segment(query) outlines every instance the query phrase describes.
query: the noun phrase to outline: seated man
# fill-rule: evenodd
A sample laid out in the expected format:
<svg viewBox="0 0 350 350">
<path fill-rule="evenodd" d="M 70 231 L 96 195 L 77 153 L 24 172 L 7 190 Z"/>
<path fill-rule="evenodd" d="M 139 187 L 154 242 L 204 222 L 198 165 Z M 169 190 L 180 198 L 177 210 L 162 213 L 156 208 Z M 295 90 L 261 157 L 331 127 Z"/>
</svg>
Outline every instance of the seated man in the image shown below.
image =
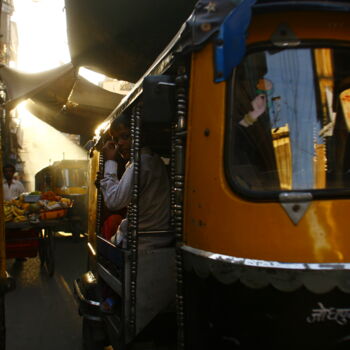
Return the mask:
<svg viewBox="0 0 350 350">
<path fill-rule="evenodd" d="M 165 165 L 159 156 L 146 147 L 142 147 L 141 151 L 140 168 L 141 169 L 139 191 L 139 231 L 156 231 L 169 230 L 170 212 L 170 188 L 168 174 Z M 133 182 L 133 163 L 127 162 L 125 171 L 119 181 L 118 176 L 118 162 L 115 160 L 118 155 L 128 161 L 130 160 L 131 144 L 130 119 L 127 114 L 122 114 L 112 122 L 110 130 L 113 140 L 107 141 L 103 148 L 106 162 L 105 165 L 104 177 L 100 182 L 100 187 L 107 208 L 112 211 L 116 211 L 128 206 L 131 201 Z M 149 235 L 141 233 L 139 237 L 139 249 L 144 249 L 148 247 L 159 247 L 171 244 L 174 240 L 173 235 L 169 235 L 162 233 Z M 126 239 L 128 223 L 127 217 L 120 224 L 116 233 L 111 239 L 113 243 L 126 247 Z"/>
</svg>

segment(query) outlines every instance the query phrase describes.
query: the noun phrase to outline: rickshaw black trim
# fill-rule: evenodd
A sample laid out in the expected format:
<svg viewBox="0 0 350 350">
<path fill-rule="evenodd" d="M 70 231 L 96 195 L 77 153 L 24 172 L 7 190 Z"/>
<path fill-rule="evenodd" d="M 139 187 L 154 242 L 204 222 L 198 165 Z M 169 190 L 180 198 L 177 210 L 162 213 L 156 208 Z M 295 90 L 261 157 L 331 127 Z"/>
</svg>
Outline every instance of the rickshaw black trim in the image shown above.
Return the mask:
<svg viewBox="0 0 350 350">
<path fill-rule="evenodd" d="M 232 129 L 229 124 L 232 120 L 234 102 L 232 98 L 235 84 L 235 68 L 227 82 L 226 95 L 226 117 L 224 151 L 224 170 L 226 179 L 232 191 L 243 199 L 251 201 L 262 202 L 280 202 L 279 197 L 280 193 L 312 193 L 313 200 L 332 199 L 346 199 L 350 198 L 350 188 L 343 188 L 328 190 L 321 190 L 309 189 L 285 191 L 250 191 L 240 186 L 234 181 L 233 172 L 231 169 L 230 154 L 229 150 L 233 140 Z M 297 47 L 298 48 L 350 48 L 350 41 L 336 40 L 315 40 L 303 40 Z M 276 48 L 270 41 L 266 41 L 250 45 L 247 48 L 246 56 L 255 52 Z M 295 49 L 296 47 L 287 47 L 283 50 Z"/>
<path fill-rule="evenodd" d="M 119 337 L 121 336 L 121 322 L 120 318 L 116 315 L 114 314 L 113 316 L 107 315 L 104 318 L 107 323 L 112 327 L 118 338 Z"/>
<path fill-rule="evenodd" d="M 74 291 L 75 291 L 79 301 L 86 303 L 90 305 L 97 306 L 99 307 L 100 306 L 100 302 L 95 301 L 86 299 L 82 293 L 82 292 L 76 280 L 74 282 Z"/>
<path fill-rule="evenodd" d="M 107 270 L 102 264 L 98 263 L 97 264 L 97 270 L 98 274 L 117 294 L 121 296 L 122 294 L 122 282 Z"/>
<path fill-rule="evenodd" d="M 90 271 L 79 278 L 74 280 L 73 287 L 74 295 L 78 304 L 79 308 L 79 314 L 87 319 L 99 322 L 103 322 L 100 313 L 100 302 L 96 300 L 92 300 L 89 296 L 88 298 L 87 295 L 93 293 L 96 297 L 96 285 L 90 281 L 86 278 L 85 278 L 87 274 L 94 274 Z"/>
<path fill-rule="evenodd" d="M 290 270 L 312 270 L 325 271 L 346 270 L 350 271 L 350 263 L 297 263 L 289 262 L 291 263 L 266 260 L 253 259 L 238 257 L 230 256 L 211 252 L 185 245 L 182 245 L 180 248 L 184 251 L 193 254 L 210 260 L 217 261 L 234 265 L 263 268 L 269 269 Z"/>
<path fill-rule="evenodd" d="M 181 248 L 183 255 L 183 262 L 184 270 L 187 274 L 193 272 L 200 280 L 207 281 L 212 277 L 222 285 L 231 286 L 239 282 L 243 285 L 251 290 L 262 290 L 270 286 L 276 290 L 283 293 L 289 293 L 304 289 L 315 295 L 326 295 L 332 291 L 336 291 L 350 295 L 350 286 L 349 282 L 350 274 L 350 263 L 283 263 L 275 261 L 271 261 L 243 258 L 214 253 L 183 245 Z"/>
<path fill-rule="evenodd" d="M 256 5 L 252 8 L 254 13 L 267 12 L 265 11 L 274 12 L 289 10 L 307 10 L 336 11 L 341 11 L 343 12 L 350 11 L 350 1 L 339 1 L 335 2 L 325 1 L 275 1 L 260 1 L 258 0 Z"/>
</svg>

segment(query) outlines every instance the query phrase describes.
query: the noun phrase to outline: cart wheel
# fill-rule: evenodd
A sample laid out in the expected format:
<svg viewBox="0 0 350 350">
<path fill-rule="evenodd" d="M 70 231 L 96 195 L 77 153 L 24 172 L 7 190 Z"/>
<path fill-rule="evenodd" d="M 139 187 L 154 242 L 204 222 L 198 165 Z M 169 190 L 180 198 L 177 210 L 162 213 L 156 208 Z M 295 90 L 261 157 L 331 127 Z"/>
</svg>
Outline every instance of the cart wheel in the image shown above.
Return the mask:
<svg viewBox="0 0 350 350">
<path fill-rule="evenodd" d="M 45 250 L 46 249 L 45 246 L 46 243 L 44 238 L 45 236 L 45 232 L 44 234 L 43 230 L 42 230 L 39 235 L 39 245 L 38 250 L 41 267 L 43 267 L 46 259 Z"/>
<path fill-rule="evenodd" d="M 47 229 L 46 231 L 45 229 L 45 239 L 44 237 L 45 245 L 45 263 L 49 276 L 52 277 L 54 273 L 55 266 L 54 255 L 54 238 L 51 229 Z"/>
</svg>

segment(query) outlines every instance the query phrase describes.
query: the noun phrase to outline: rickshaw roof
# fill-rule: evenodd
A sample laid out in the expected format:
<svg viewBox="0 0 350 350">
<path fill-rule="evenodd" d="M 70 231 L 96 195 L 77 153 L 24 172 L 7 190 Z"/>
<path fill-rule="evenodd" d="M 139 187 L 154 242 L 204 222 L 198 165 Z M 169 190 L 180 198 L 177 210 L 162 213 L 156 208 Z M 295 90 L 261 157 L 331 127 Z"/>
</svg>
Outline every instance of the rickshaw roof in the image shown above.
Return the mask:
<svg viewBox="0 0 350 350">
<path fill-rule="evenodd" d="M 122 101 L 108 117 L 104 122 L 104 127 L 100 133 L 106 132 L 109 128 L 110 123 L 140 95 L 142 91 L 142 84 L 145 77 L 149 75 L 163 74 L 171 65 L 175 57 L 182 53 L 196 49 L 212 38 L 214 33 L 218 32 L 220 26 L 223 22 L 227 15 L 240 5 L 246 1 L 242 0 L 225 0 L 221 2 L 227 5 L 222 7 L 222 13 L 215 14 L 216 18 L 211 31 L 193 39 L 196 26 L 200 26 L 204 21 L 208 21 L 208 13 L 200 12 L 197 7 L 189 17 L 166 47 L 146 72 L 142 76 L 134 86 L 130 93 L 124 97 Z M 272 10 L 294 10 L 298 9 L 309 10 L 323 10 L 350 11 L 350 0 L 336 1 L 312 0 L 296 0 L 292 1 L 286 0 L 245 0 L 253 4 L 252 10 L 259 12 L 268 12 Z M 212 1 L 200 1 L 205 4 L 202 7 Z M 97 143 L 100 137 L 97 134 L 95 140 Z"/>
<path fill-rule="evenodd" d="M 142 1 L 102 0 L 98 1 L 92 0 L 65 0 L 65 6 L 67 21 L 68 42 L 73 64 L 77 66 L 85 66 L 91 69 L 117 79 L 135 82 L 141 77 L 190 15 L 194 8 L 202 4 L 215 3 L 219 6 L 220 3 L 230 3 L 237 6 L 243 0 L 225 0 L 221 1 L 207 0 L 152 0 Z M 301 5 L 320 6 L 349 5 L 349 0 L 332 1 L 312 0 L 258 0 L 255 6 L 297 6 Z"/>
</svg>

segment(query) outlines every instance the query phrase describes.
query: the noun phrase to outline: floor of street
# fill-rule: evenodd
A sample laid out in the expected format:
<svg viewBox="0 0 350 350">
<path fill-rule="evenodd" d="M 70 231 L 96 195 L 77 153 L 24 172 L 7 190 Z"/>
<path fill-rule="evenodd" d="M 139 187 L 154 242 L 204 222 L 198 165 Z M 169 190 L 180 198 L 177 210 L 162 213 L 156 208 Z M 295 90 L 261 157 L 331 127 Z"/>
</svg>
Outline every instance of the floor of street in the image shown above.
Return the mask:
<svg viewBox="0 0 350 350">
<path fill-rule="evenodd" d="M 8 272 L 16 279 L 16 289 L 6 295 L 5 305 L 6 309 L 7 345 L 6 350 L 36 350 L 40 349 L 61 350 L 81 350 L 81 321 L 73 295 L 73 280 L 86 271 L 87 260 L 86 239 L 81 237 L 79 241 L 75 241 L 71 238 L 56 234 L 55 241 L 55 259 L 56 267 L 54 275 L 50 277 L 45 269 L 40 267 L 39 257 L 29 258 L 23 262 L 18 262 L 12 259 L 8 260 Z"/>
</svg>

